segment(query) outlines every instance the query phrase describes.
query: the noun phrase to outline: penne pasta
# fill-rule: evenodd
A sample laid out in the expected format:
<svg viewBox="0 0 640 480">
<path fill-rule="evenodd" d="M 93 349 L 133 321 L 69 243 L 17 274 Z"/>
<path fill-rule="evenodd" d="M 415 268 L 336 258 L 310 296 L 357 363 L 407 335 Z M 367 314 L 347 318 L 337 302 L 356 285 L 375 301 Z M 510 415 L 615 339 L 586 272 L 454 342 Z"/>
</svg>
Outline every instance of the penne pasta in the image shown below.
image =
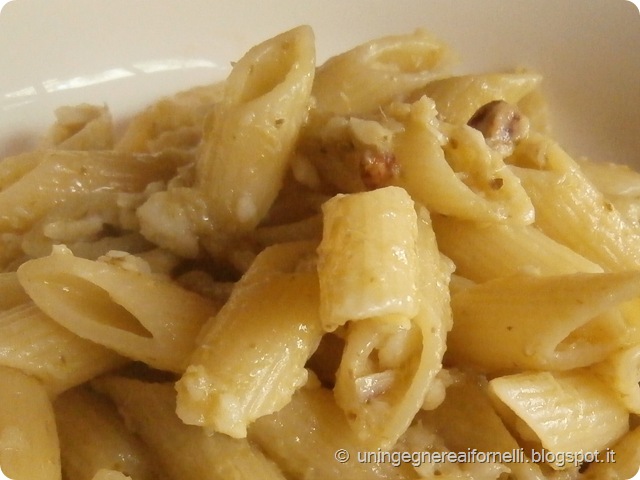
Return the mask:
<svg viewBox="0 0 640 480">
<path fill-rule="evenodd" d="M 205 299 L 145 270 L 149 267 L 145 262 L 134 257 L 113 255 L 96 262 L 76 257 L 66 248 L 60 246 L 49 256 L 27 262 L 20 267 L 18 274 L 22 285 L 39 307 L 53 319 L 79 336 L 112 349 L 126 357 L 145 362 L 154 367 L 176 372 L 184 371 L 189 356 L 195 347 L 195 338 L 205 321 L 216 312 L 215 305 Z M 152 304 L 147 299 L 154 299 Z"/>
<path fill-rule="evenodd" d="M 569 456 L 582 452 L 599 452 L 611 447 L 629 430 L 629 413 L 598 379 L 586 372 L 574 371 L 560 373 L 540 372 L 522 373 L 493 379 L 489 383 L 489 389 L 503 417 L 534 450 L 540 448 L 553 453 L 551 467 L 561 470 L 570 467 L 570 462 L 565 462 Z"/>
<path fill-rule="evenodd" d="M 206 124 L 205 134 L 197 159 L 197 187 L 204 197 L 213 222 L 228 233 L 243 233 L 253 229 L 266 214 L 281 187 L 299 130 L 307 114 L 315 68 L 315 53 L 312 29 L 303 26 L 277 36 L 251 49 L 234 67 L 226 83 L 223 98 L 213 113 L 213 119 Z"/>
<path fill-rule="evenodd" d="M 640 272 L 633 271 L 616 274 L 580 274 L 553 276 L 512 275 L 472 286 L 452 297 L 454 325 L 448 339 L 447 359 L 457 365 L 470 364 L 485 371 L 500 372 L 532 369 L 541 370 L 567 370 L 594 364 L 630 341 L 629 325 L 617 307 L 638 295 Z"/>
<path fill-rule="evenodd" d="M 52 398 L 73 387 L 79 385 L 96 376 L 123 366 L 129 360 L 104 347 L 79 337 L 57 323 L 46 315 L 31 302 L 27 302 L 0 312 L 0 365 L 17 369 L 39 380 Z"/>
<path fill-rule="evenodd" d="M 438 112 L 445 121 L 454 124 L 466 124 L 478 109 L 492 101 L 502 100 L 512 104 L 516 104 L 540 85 L 542 81 L 542 76 L 536 73 L 521 72 L 511 73 L 504 73 L 453 76 L 432 81 L 422 88 L 412 94 L 412 98 L 416 100 L 424 94 L 435 101 Z"/>
<path fill-rule="evenodd" d="M 127 429 L 114 406 L 104 397 L 87 388 L 75 388 L 59 396 L 54 403 L 54 409 L 60 445 L 62 470 L 67 480 L 83 480 L 98 477 L 118 479 L 116 472 L 125 477 L 140 480 L 149 480 L 166 478 L 157 468 L 157 463 L 140 439 Z M 107 475 L 107 470 L 114 472 Z M 96 474 L 102 470 L 101 475 Z"/>
<path fill-rule="evenodd" d="M 447 47 L 424 30 L 417 30 L 411 34 L 390 36 L 370 41 L 329 59 L 318 68 L 313 87 L 313 95 L 316 100 L 316 111 L 312 114 L 321 116 L 326 114 L 343 115 L 359 115 L 372 112 L 396 99 L 401 98 L 441 74 L 451 62 L 452 56 Z"/>
<path fill-rule="evenodd" d="M 0 371 L 0 433 L 0 458 L 3 473 L 9 478 L 17 480 L 61 480 L 61 472 L 59 444 L 52 405 L 43 386 L 35 379 L 17 370 L 1 366 Z"/>
<path fill-rule="evenodd" d="M 526 273 L 542 275 L 556 275 L 580 273 L 598 273 L 603 271 L 602 267 L 578 254 L 574 251 L 550 238 L 532 225 L 518 225 L 478 222 L 439 215 L 433 215 L 433 224 L 440 250 L 455 262 L 457 273 L 469 279 L 480 282 L 507 276 Z"/>
<path fill-rule="evenodd" d="M 248 438 L 275 460 L 286 475 L 292 478 L 304 478 L 310 480 L 318 480 L 330 478 L 348 478 L 353 480 L 415 478 L 409 466 L 405 464 L 395 467 L 388 463 L 362 462 L 357 461 L 358 452 L 364 451 L 366 447 L 348 426 L 344 412 L 336 405 L 330 391 L 320 388 L 309 388 L 305 387 L 296 392 L 289 404 L 279 411 L 259 419 L 249 427 Z"/>
<path fill-rule="evenodd" d="M 202 426 L 237 438 L 246 437 L 246 427 L 258 418 L 278 410 L 289 402 L 293 393 L 307 382 L 305 363 L 318 346 L 322 333 L 318 311 L 319 299 L 317 274 L 313 271 L 296 271 L 296 264 L 313 253 L 316 244 L 303 242 L 269 247 L 261 253 L 234 289 L 229 300 L 203 331 L 198 346 L 189 360 L 189 365 L 176 386 L 178 392 L 177 413 L 185 423 Z"/>
<path fill-rule="evenodd" d="M 602 362 L 592 366 L 592 371 L 607 384 L 629 411 L 635 414 L 640 414 L 640 345 L 637 344 L 616 352 L 609 356 Z"/>
<path fill-rule="evenodd" d="M 0 162 L 0 231 L 23 231 L 53 208 L 63 202 L 94 192 L 112 190 L 127 192 L 142 191 L 149 182 L 168 180 L 185 161 L 184 156 L 167 154 L 149 155 L 127 155 L 106 151 L 89 152 L 75 151 L 45 150 L 11 157 Z"/>
<path fill-rule="evenodd" d="M 235 439 L 219 433 L 207 434 L 203 429 L 183 424 L 175 413 L 176 406 L 175 391 L 171 384 L 152 384 L 122 377 L 108 377 L 96 382 L 96 387 L 112 398 L 126 422 L 144 441 L 154 453 L 163 469 L 171 479 L 190 480 L 252 480 L 258 478 L 266 480 L 284 480 L 285 478 L 276 465 L 259 450 L 245 439 Z"/>
<path fill-rule="evenodd" d="M 108 106 L 83 104 L 60 107 L 37 150 L 0 160 L 0 477 L 10 480 L 374 480 L 629 480 L 640 468 L 638 421 L 640 413 L 640 174 L 627 168 L 572 157 L 552 138 L 540 73 L 525 71 L 447 74 L 452 55 L 447 46 L 424 30 L 373 39 L 317 65 L 314 32 L 305 24 L 261 42 L 232 64 L 228 79 L 163 97 L 126 121 L 112 119 Z"/>
<path fill-rule="evenodd" d="M 530 461 L 523 450 L 521 455 L 520 446 L 494 409 L 487 391 L 489 384 L 481 377 L 461 372 L 452 372 L 452 383 L 446 389 L 446 395 L 443 402 L 434 410 L 419 412 L 417 416 L 418 422 L 415 428 L 432 429 L 441 437 L 444 444 L 450 451 L 459 452 L 477 451 L 486 453 L 489 459 L 491 455 L 499 460 L 508 461 L 503 467 L 509 470 L 509 473 L 519 479 L 528 480 L 537 480 L 545 478 L 538 465 Z M 426 465 L 421 469 L 432 475 L 446 466 Z M 404 441 L 411 443 L 412 438 L 405 438 Z M 426 444 L 420 448 L 429 448 Z M 494 455 L 499 452 L 504 455 Z"/>
<path fill-rule="evenodd" d="M 536 226 L 550 237 L 610 271 L 637 269 L 640 264 L 640 238 L 635 227 L 626 220 L 580 170 L 575 161 L 554 142 L 542 137 L 536 137 L 530 141 L 523 142 L 510 161 L 519 166 L 515 171 L 536 209 Z"/>
<path fill-rule="evenodd" d="M 467 126 L 452 127 L 447 137 L 439 130 L 444 128 L 438 119 L 434 101 L 424 97 L 410 106 L 407 116 L 404 120 L 404 130 L 394 138 L 394 153 L 401 172 L 393 183 L 406 189 L 411 196 L 432 212 L 471 220 L 523 224 L 531 224 L 534 219 L 533 206 L 517 178 L 498 153 L 487 145 L 479 131 Z"/>
</svg>

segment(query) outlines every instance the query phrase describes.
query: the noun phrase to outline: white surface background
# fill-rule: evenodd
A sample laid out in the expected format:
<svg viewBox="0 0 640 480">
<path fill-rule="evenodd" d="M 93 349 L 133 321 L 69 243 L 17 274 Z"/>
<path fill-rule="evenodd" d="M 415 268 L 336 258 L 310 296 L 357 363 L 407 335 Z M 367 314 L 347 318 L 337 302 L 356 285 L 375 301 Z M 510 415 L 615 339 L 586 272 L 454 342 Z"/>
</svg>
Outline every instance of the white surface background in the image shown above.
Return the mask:
<svg viewBox="0 0 640 480">
<path fill-rule="evenodd" d="M 0 22 L 0 157 L 31 147 L 37 134 L 52 121 L 55 106 L 81 102 L 108 103 L 118 118 L 123 118 L 163 93 L 224 77 L 231 63 L 255 43 L 301 23 L 311 23 L 316 33 L 319 60 L 378 35 L 406 32 L 422 26 L 432 31 L 460 53 L 462 71 L 471 72 L 527 66 L 543 73 L 556 133 L 572 154 L 640 165 L 640 15 L 628 0 L 261 0 L 18 0 L 14 0 L 2 9 Z"/>
</svg>

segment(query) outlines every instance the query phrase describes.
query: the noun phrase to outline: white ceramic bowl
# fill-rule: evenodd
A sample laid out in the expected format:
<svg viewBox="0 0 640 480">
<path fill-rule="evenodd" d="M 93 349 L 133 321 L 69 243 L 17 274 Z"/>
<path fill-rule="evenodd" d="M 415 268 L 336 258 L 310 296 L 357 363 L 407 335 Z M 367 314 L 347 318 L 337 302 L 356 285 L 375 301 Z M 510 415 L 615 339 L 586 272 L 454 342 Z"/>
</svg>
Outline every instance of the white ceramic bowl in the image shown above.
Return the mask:
<svg viewBox="0 0 640 480">
<path fill-rule="evenodd" d="M 636 6 L 624 0 L 236 0 L 13 0 L 0 13 L 0 156 L 25 150 L 52 120 L 55 106 L 82 102 L 107 103 L 117 118 L 123 118 L 160 96 L 184 87 L 222 78 L 229 70 L 230 62 L 239 58 L 251 45 L 303 22 L 314 26 L 320 60 L 370 38 L 385 34 L 407 32 L 419 27 L 427 28 L 454 47 L 462 58 L 460 71 L 475 72 L 524 66 L 543 72 L 557 138 L 574 154 L 640 166 L 640 20 Z"/>
</svg>

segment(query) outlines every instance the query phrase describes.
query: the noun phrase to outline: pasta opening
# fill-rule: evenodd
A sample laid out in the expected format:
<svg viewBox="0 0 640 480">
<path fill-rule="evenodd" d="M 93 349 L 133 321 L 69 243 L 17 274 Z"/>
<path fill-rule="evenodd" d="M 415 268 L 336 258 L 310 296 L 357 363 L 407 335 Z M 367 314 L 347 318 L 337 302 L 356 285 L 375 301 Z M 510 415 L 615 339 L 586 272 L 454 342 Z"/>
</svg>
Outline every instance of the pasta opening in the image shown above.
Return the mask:
<svg viewBox="0 0 640 480">
<path fill-rule="evenodd" d="M 291 39 L 287 38 L 283 38 L 281 42 L 271 46 L 259 56 L 256 62 L 248 66 L 245 78 L 245 82 L 238 96 L 238 103 L 247 103 L 261 97 L 271 91 L 284 82 L 288 73 L 293 67 L 295 63 L 296 55 L 295 42 Z"/>
<path fill-rule="evenodd" d="M 503 196 L 506 188 L 504 176 L 506 172 L 501 172 L 492 165 L 493 160 L 489 151 L 484 144 L 484 140 L 479 132 L 468 129 L 452 133 L 447 143 L 442 146 L 446 161 L 459 180 L 470 189 L 473 193 L 486 200 L 496 200 Z"/>
<path fill-rule="evenodd" d="M 57 289 L 63 293 L 68 306 L 74 313 L 83 318 L 83 320 L 101 324 L 105 326 L 130 333 L 145 338 L 153 338 L 152 333 L 144 327 L 134 315 L 121 305 L 115 302 L 107 291 L 92 283 L 76 276 L 65 274 L 59 274 L 54 278 L 47 280 L 47 286 Z"/>
<path fill-rule="evenodd" d="M 604 359 L 616 345 L 616 339 L 622 332 L 615 326 L 620 324 L 623 320 L 614 312 L 606 312 L 596 317 L 586 324 L 579 328 L 572 331 L 558 343 L 554 351 L 556 361 L 579 367 L 595 363 Z"/>
</svg>

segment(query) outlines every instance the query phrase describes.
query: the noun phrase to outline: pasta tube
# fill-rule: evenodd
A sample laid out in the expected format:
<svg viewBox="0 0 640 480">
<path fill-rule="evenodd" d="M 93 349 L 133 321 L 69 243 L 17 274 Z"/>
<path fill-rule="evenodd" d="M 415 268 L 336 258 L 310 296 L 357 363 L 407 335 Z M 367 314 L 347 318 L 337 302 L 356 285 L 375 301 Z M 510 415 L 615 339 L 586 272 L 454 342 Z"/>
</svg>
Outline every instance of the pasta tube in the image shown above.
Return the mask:
<svg viewBox="0 0 640 480">
<path fill-rule="evenodd" d="M 51 398 L 94 377 L 124 365 L 129 361 L 115 352 L 102 346 L 79 337 L 54 321 L 29 301 L 5 311 L 0 312 L 0 365 L 14 368 L 39 379 Z"/>
<path fill-rule="evenodd" d="M 170 384 L 150 383 L 122 377 L 108 377 L 95 382 L 96 387 L 112 398 L 126 422 L 143 440 L 154 453 L 163 469 L 171 479 L 182 480 L 254 480 L 258 478 L 266 480 L 284 480 L 285 478 L 275 464 L 245 439 L 235 439 L 219 433 L 207 434 L 202 428 L 186 425 L 175 415 L 176 404 L 174 387 Z"/>
<path fill-rule="evenodd" d="M 413 201 L 404 190 L 396 187 L 388 187 L 368 192 L 334 197 L 323 205 L 323 233 L 318 252 L 318 274 L 320 285 L 320 313 L 324 330 L 331 331 L 351 320 L 396 315 L 400 318 L 410 318 L 416 315 L 418 310 L 417 290 L 418 274 L 418 254 L 416 244 L 418 232 L 417 219 Z"/>
<path fill-rule="evenodd" d="M 22 231 L 53 208 L 66 200 L 82 198 L 83 194 L 108 190 L 116 190 L 126 192 L 140 192 L 151 182 L 169 179 L 175 174 L 177 167 L 185 163 L 185 156 L 164 154 L 152 155 L 134 155 L 120 154 L 109 151 L 88 152 L 84 151 L 45 150 L 11 157 L 0 162 L 0 231 Z"/>
<path fill-rule="evenodd" d="M 533 225 L 519 225 L 477 222 L 439 215 L 433 215 L 433 224 L 440 250 L 456 264 L 456 273 L 474 281 L 481 282 L 496 278 L 525 273 L 544 275 L 556 275 L 576 273 L 598 273 L 603 271 L 602 267 L 578 254 L 578 253 L 548 237 Z"/>
<path fill-rule="evenodd" d="M 424 403 L 437 373 L 441 370 L 447 332 L 451 326 L 448 285 L 451 271 L 448 263 L 439 254 L 427 212 L 421 209 L 418 222 L 417 256 L 419 293 L 418 300 L 418 313 L 410 319 L 410 329 L 398 324 L 397 320 L 384 317 L 354 322 L 347 331 L 346 343 L 340 366 L 336 375 L 335 397 L 337 402 L 346 413 L 352 427 L 364 443 L 371 448 L 390 449 L 410 424 L 415 415 Z"/>
<path fill-rule="evenodd" d="M 627 221 L 581 171 L 579 165 L 556 143 L 544 137 L 537 136 L 519 145 L 510 161 L 520 168 L 514 169 L 536 209 L 536 226 L 551 238 L 569 247 L 609 271 L 636 269 L 640 266 L 640 238 L 635 227 Z"/>
<path fill-rule="evenodd" d="M 17 370 L 5 367 L 0 367 L 0 437 L 0 462 L 3 474 L 13 480 L 61 480 L 61 470 L 59 445 L 53 409 L 46 392 L 41 384 L 35 379 Z"/>
<path fill-rule="evenodd" d="M 640 345 L 633 346 L 616 352 L 608 357 L 602 362 L 592 366 L 593 372 L 603 380 L 618 396 L 620 400 L 627 408 L 631 412 L 635 414 L 640 414 Z"/>
<path fill-rule="evenodd" d="M 197 186 L 205 198 L 212 220 L 217 226 L 230 234 L 246 232 L 254 228 L 266 214 L 280 189 L 301 124 L 306 119 L 315 68 L 315 55 L 313 31 L 304 25 L 277 36 L 251 49 L 234 67 L 227 80 L 222 100 L 215 108 L 212 120 L 206 124 L 203 142 L 197 160 Z"/>
<path fill-rule="evenodd" d="M 454 371 L 451 385 L 447 386 L 444 401 L 434 410 L 422 410 L 416 417 L 418 428 L 432 429 L 441 436 L 447 449 L 456 452 L 467 452 L 474 449 L 480 452 L 496 452 L 512 454 L 520 449 L 520 445 L 507 428 L 495 410 L 488 395 L 486 380 L 473 374 Z M 503 465 L 520 480 L 541 480 L 545 478 L 538 465 L 527 460 L 523 451 L 522 457 L 513 455 L 510 462 Z M 436 464 L 430 468 L 439 468 Z M 504 455 L 503 460 L 508 457 Z"/>
<path fill-rule="evenodd" d="M 32 260 L 23 264 L 17 272 L 23 286 L 37 305 L 54 320 L 79 336 L 112 349 L 129 358 L 142 361 L 156 368 L 177 372 L 183 372 L 189 356 L 195 347 L 195 338 L 205 321 L 216 312 L 215 305 L 208 300 L 184 289 L 162 277 L 146 272 L 132 256 L 118 259 L 117 255 L 97 262 L 76 257 L 66 248 L 58 246 L 50 256 Z"/>
<path fill-rule="evenodd" d="M 313 87 L 313 94 L 316 100 L 316 114 L 355 115 L 370 113 L 392 101 L 406 95 L 435 77 L 451 63 L 452 56 L 447 47 L 423 30 L 418 30 L 410 34 L 384 37 L 363 44 L 337 56 L 331 58 L 318 68 Z"/>
<path fill-rule="evenodd" d="M 313 252 L 316 244 L 303 242 L 269 247 L 259 255 L 245 275 L 235 287 L 229 300 L 203 331 L 200 342 L 190 359 L 188 367 L 176 386 L 178 392 L 177 413 L 186 424 L 204 426 L 237 438 L 246 436 L 246 427 L 256 419 L 280 409 L 289 402 L 293 393 L 308 381 L 305 363 L 318 346 L 322 333 L 318 312 L 319 299 L 317 274 L 313 271 L 295 271 L 295 263 Z"/>
<path fill-rule="evenodd" d="M 503 100 L 514 105 L 540 85 L 543 76 L 535 73 L 493 73 L 491 74 L 467 75 L 449 77 L 432 81 L 411 96 L 417 100 L 421 95 L 426 95 L 435 101 L 438 112 L 445 121 L 454 124 L 466 124 L 475 112 L 484 105 L 494 100 Z"/>
<path fill-rule="evenodd" d="M 639 295 L 640 289 L 640 272 L 625 272 L 616 274 L 582 274 L 550 276 L 515 275 L 497 279 L 473 286 L 452 297 L 454 325 L 448 339 L 448 358 L 459 365 L 470 364 L 488 371 L 511 371 L 521 369 L 538 369 L 567 370 L 596 363 L 629 341 L 629 325 L 617 307 Z"/>
<path fill-rule="evenodd" d="M 60 444 L 62 466 L 66 480 L 85 480 L 90 478 L 101 469 L 117 469 L 120 473 L 138 480 L 153 480 L 165 478 L 156 467 L 155 460 L 140 439 L 127 429 L 114 406 L 106 398 L 87 388 L 82 387 L 70 390 L 58 397 L 54 403 L 54 409 Z"/>
<path fill-rule="evenodd" d="M 540 372 L 524 373 L 495 378 L 489 382 L 489 389 L 495 400 L 495 404 L 506 422 L 518 431 L 523 439 L 532 443 L 533 448 L 542 448 L 554 455 L 550 464 L 555 469 L 566 469 L 571 465 L 565 462 L 567 454 L 602 451 L 611 446 L 627 432 L 629 427 L 629 413 L 600 380 L 587 372 L 573 371 L 560 373 Z"/>
<path fill-rule="evenodd" d="M 416 478 L 408 464 L 395 467 L 388 463 L 360 463 L 356 456 L 367 448 L 357 437 L 349 427 L 344 413 L 336 404 L 330 391 L 322 388 L 305 387 L 296 392 L 289 404 L 277 412 L 259 419 L 249 427 L 248 437 L 280 465 L 283 472 L 290 478 L 303 478 L 307 480 L 324 480 L 332 478 L 347 478 L 353 480 Z"/>
<path fill-rule="evenodd" d="M 480 132 L 466 125 L 453 127 L 448 132 L 448 140 L 440 131 L 443 127 L 437 117 L 437 111 L 432 100 L 424 97 L 410 106 L 409 111 L 399 115 L 405 130 L 395 135 L 393 150 L 401 171 L 393 183 L 406 189 L 416 201 L 427 207 L 431 212 L 484 222 L 500 222 L 516 224 L 531 224 L 534 219 L 533 206 L 517 177 L 505 164 L 500 154 L 489 148 Z"/>
</svg>

